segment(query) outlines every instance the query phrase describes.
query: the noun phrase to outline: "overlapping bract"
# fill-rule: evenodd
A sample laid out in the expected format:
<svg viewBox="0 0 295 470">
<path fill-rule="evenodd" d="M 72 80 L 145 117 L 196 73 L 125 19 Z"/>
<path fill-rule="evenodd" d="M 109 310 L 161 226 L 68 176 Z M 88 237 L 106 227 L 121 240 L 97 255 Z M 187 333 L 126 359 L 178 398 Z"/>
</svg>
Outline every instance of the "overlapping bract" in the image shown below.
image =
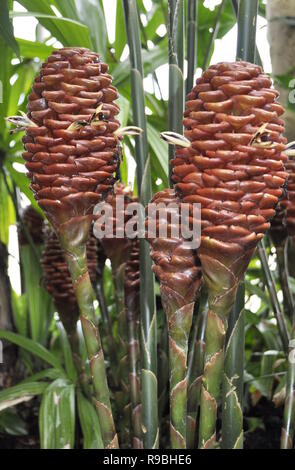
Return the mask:
<svg viewBox="0 0 295 470">
<path fill-rule="evenodd" d="M 283 108 L 276 100 L 278 94 L 271 86 L 271 79 L 264 74 L 258 66 L 244 62 L 220 63 L 209 68 L 197 81 L 196 85 L 187 98 L 184 122 L 186 136 L 191 142 L 191 148 L 177 150 L 176 157 L 173 162 L 173 179 L 176 184 L 176 189 L 183 201 L 191 203 L 200 203 L 202 207 L 202 237 L 199 251 L 200 257 L 214 257 L 227 266 L 239 277 L 243 273 L 258 242 L 269 227 L 269 222 L 275 213 L 275 208 L 282 193 L 287 174 L 284 170 L 285 157 L 281 152 L 285 149 L 284 123 L 280 118 Z M 263 133 L 257 133 L 265 123 L 266 127 Z"/>
<path fill-rule="evenodd" d="M 105 201 L 108 204 L 112 207 L 112 215 L 108 222 L 113 227 L 113 237 L 108 238 L 107 236 L 100 240 L 106 256 L 111 260 L 112 264 L 115 268 L 127 261 L 130 253 L 132 242 L 125 235 L 125 227 L 127 222 L 131 217 L 131 215 L 127 213 L 126 209 L 129 203 L 135 202 L 131 188 L 126 186 L 122 183 L 117 183 L 114 187 L 113 192 L 108 195 Z M 117 205 L 117 197 L 121 197 L 122 205 Z"/>
<path fill-rule="evenodd" d="M 133 241 L 130 254 L 127 262 L 126 262 L 124 283 L 125 291 L 125 304 L 127 308 L 126 311 L 126 315 L 135 315 L 137 320 L 139 319 L 139 304 L 140 282 L 139 250 L 139 244 L 138 239 Z"/>
<path fill-rule="evenodd" d="M 289 157 L 286 163 L 286 170 L 288 174 L 288 186 L 287 195 L 280 204 L 286 211 L 286 223 L 287 229 L 289 236 L 294 237 L 295 235 L 295 164 L 294 157 Z"/>
<path fill-rule="evenodd" d="M 35 244 L 39 245 L 43 243 L 43 219 L 41 215 L 31 206 L 27 206 L 24 210 L 22 215 L 22 219 L 23 225 L 21 224 L 18 225 L 18 234 L 19 242 L 21 246 L 29 244 L 29 241 L 26 233 L 25 232 L 24 227 L 25 227 L 34 243 Z"/>
<path fill-rule="evenodd" d="M 77 301 L 74 292 L 71 276 L 66 262 L 64 253 L 56 234 L 48 229 L 45 235 L 45 245 L 42 257 L 42 265 L 44 273 L 44 283 L 47 290 L 52 297 L 56 307 L 65 325 L 75 325 L 79 315 L 79 311 Z M 90 278 L 93 284 L 96 278 L 97 256 L 97 240 L 92 234 L 87 241 L 87 263 Z"/>
<path fill-rule="evenodd" d="M 275 217 L 272 219 L 270 232 L 273 240 L 276 245 L 280 244 L 286 239 L 288 235 L 294 238 L 295 234 L 295 164 L 294 157 L 289 156 L 287 161 L 285 165 L 286 172 L 288 173 L 288 182 L 287 191 L 285 191 L 284 197 L 280 201 L 277 207 Z"/>
<path fill-rule="evenodd" d="M 119 139 L 114 133 L 120 125 L 115 116 L 120 112 L 114 101 L 118 96 L 117 91 L 111 84 L 113 79 L 107 72 L 107 65 L 101 61 L 99 55 L 83 48 L 74 48 L 57 49 L 42 66 L 40 74 L 35 80 L 28 104 L 28 117 L 35 125 L 28 127 L 26 135 L 23 140 L 26 151 L 23 154 L 31 181 L 31 187 L 39 204 L 55 228 L 73 217 L 91 214 L 94 206 L 111 188 L 116 178 L 116 173 L 120 159 Z M 95 114 L 99 107 L 98 115 Z"/>
<path fill-rule="evenodd" d="M 162 297 L 162 301 L 171 307 L 171 301 L 178 309 L 195 301 L 197 293 L 201 285 L 202 279 L 200 264 L 195 252 L 185 242 L 181 237 L 173 237 L 173 229 L 172 225 L 177 218 L 171 217 L 172 211 L 179 215 L 179 201 L 173 189 L 165 189 L 155 195 L 151 201 L 152 204 L 163 204 L 168 208 L 163 210 L 157 211 L 156 228 L 155 237 L 149 239 L 151 246 L 151 255 L 154 262 L 153 269 L 160 283 Z M 161 225 L 167 221 L 167 238 L 159 237 Z M 146 224 L 150 223 L 149 217 L 147 217 Z M 174 233 L 180 229 L 179 225 Z M 174 208 L 172 206 L 168 207 L 172 203 Z"/>
</svg>

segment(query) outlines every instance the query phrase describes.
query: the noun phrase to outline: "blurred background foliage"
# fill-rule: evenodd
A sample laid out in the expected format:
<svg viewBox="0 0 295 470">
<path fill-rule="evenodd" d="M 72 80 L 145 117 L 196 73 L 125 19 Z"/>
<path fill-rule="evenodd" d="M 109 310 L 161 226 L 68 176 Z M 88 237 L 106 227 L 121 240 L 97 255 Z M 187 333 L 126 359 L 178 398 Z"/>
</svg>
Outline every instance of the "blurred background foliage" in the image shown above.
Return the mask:
<svg viewBox="0 0 295 470">
<path fill-rule="evenodd" d="M 2 101 L 0 105 L 0 243 L 1 247 L 0 298 L 0 339 L 4 341 L 5 363 L 1 365 L 0 400 L 0 438 L 3 444 L 15 435 L 19 446 L 54 448 L 81 446 L 88 448 L 100 448 L 102 444 L 98 428 L 97 416 L 92 405 L 76 386 L 76 377 L 66 336 L 50 302 L 43 291 L 40 261 L 40 248 L 31 243 L 20 251 L 19 260 L 14 260 L 18 253 L 14 226 L 21 224 L 22 210 L 29 202 L 39 211 L 29 187 L 22 158 L 22 133 L 11 134 L 4 118 L 25 111 L 33 79 L 41 65 L 55 47 L 80 46 L 89 48 L 100 53 L 109 66 L 109 70 L 119 91 L 120 118 L 122 126 L 132 124 L 130 69 L 122 3 L 118 0 L 112 20 L 115 24 L 115 39 L 110 43 L 104 5 L 102 0 L 1 0 L 0 5 L 0 73 Z M 265 399 L 275 418 L 274 406 L 280 407 L 283 402 L 287 363 L 266 286 L 266 281 L 259 257 L 253 257 L 246 276 L 246 320 L 245 405 L 246 429 L 250 435 L 268 426 L 257 407 L 253 414 L 253 407 Z M 167 31 L 168 11 L 167 0 L 155 0 L 148 2 L 137 0 L 141 33 L 142 52 L 146 89 L 145 93 L 149 151 L 151 159 L 153 193 L 168 186 L 168 146 L 159 139 L 159 132 L 167 129 L 168 118 L 167 83 L 164 88 L 159 81 L 159 68 L 168 64 L 168 50 Z M 214 50 L 214 39 L 222 38 L 237 22 L 231 0 L 216 2 L 215 8 L 209 8 L 206 1 L 198 1 L 197 39 L 198 43 L 197 67 L 202 69 L 208 66 Z M 131 183 L 136 191 L 136 179 L 134 175 L 134 139 L 129 136 L 124 139 L 124 158 L 121 168 L 121 179 L 126 184 Z M 31 41 L 15 37 L 11 19 L 30 16 L 38 20 L 35 32 L 36 40 Z M 115 323 L 115 302 L 110 268 L 107 262 L 104 275 L 104 288 L 109 311 Z M 278 274 L 275 249 L 267 238 L 266 243 L 269 263 L 274 279 L 279 301 L 283 300 Z M 8 262 L 20 265 L 20 292 L 13 291 L 18 270 L 7 270 Z M 276 77 L 284 88 L 290 77 L 290 73 Z M 265 4 L 261 1 L 258 12 L 265 17 Z M 40 443 L 37 427 L 40 402 Z M 161 312 L 159 310 L 159 331 L 162 327 Z M 80 425 L 75 433 L 75 423 L 78 416 Z M 58 391 L 60 398 L 56 407 L 55 395 Z M 295 294 L 295 280 L 291 280 L 291 286 Z M 11 344 L 17 346 L 12 351 Z"/>
</svg>

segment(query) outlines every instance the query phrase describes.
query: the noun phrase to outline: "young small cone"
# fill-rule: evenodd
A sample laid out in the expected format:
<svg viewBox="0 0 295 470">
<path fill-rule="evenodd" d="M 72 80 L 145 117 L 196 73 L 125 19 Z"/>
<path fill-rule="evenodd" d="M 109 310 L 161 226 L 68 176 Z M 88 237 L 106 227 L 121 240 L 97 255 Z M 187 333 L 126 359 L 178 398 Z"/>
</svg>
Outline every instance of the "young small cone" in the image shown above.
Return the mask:
<svg viewBox="0 0 295 470">
<path fill-rule="evenodd" d="M 79 310 L 73 287 L 71 276 L 67 265 L 64 252 L 56 235 L 53 231 L 46 230 L 45 239 L 45 244 L 41 262 L 44 273 L 44 283 L 45 287 L 53 299 L 55 305 L 65 329 L 69 335 L 75 333 L 76 329 L 76 324 L 79 317 Z M 93 285 L 96 278 L 97 256 L 97 241 L 94 236 L 90 236 L 87 243 L 87 262 L 90 278 Z"/>
<path fill-rule="evenodd" d="M 258 242 L 269 227 L 269 222 L 273 216 L 287 176 L 284 170 L 285 157 L 281 152 L 285 149 L 284 123 L 280 118 L 284 110 L 276 100 L 278 94 L 271 86 L 271 79 L 263 73 L 260 67 L 246 62 L 216 64 L 204 72 L 187 98 L 184 122 L 186 136 L 191 142 L 191 147 L 177 151 L 173 164 L 173 176 L 178 194 L 184 202 L 201 204 L 202 227 L 201 245 L 198 252 L 202 265 L 204 277 L 209 289 L 209 310 L 206 333 L 206 361 L 202 392 L 200 442 L 200 447 L 211 447 L 215 445 L 215 423 L 223 365 L 224 343 L 228 316 L 233 307 L 239 282 L 246 269 Z"/>
<path fill-rule="evenodd" d="M 126 222 L 132 217 L 126 213 L 126 208 L 128 204 L 133 202 L 132 190 L 124 185 L 123 183 L 117 183 L 114 187 L 113 192 L 108 195 L 105 201 L 108 204 L 112 207 L 112 218 L 108 221 L 112 227 L 114 236 L 109 238 L 105 237 L 100 240 L 105 253 L 110 260 L 114 270 L 118 269 L 121 265 L 127 261 L 129 257 L 131 246 L 132 245 L 129 239 L 124 236 Z M 121 197 L 122 205 L 117 206 L 116 202 L 120 199 Z"/>
<path fill-rule="evenodd" d="M 285 204 L 285 198 L 278 203 L 275 215 L 271 221 L 269 233 L 273 242 L 276 247 L 280 247 L 284 245 L 288 236 L 286 216 L 286 210 L 284 206 Z"/>
<path fill-rule="evenodd" d="M 151 247 L 151 255 L 154 262 L 153 270 L 159 280 L 163 307 L 167 316 L 169 340 L 170 380 L 170 424 L 171 444 L 173 448 L 186 448 L 187 402 L 187 359 L 188 339 L 191 327 L 194 303 L 202 282 L 202 276 L 200 264 L 194 250 L 187 244 L 180 234 L 179 207 L 179 201 L 173 189 L 166 189 L 156 194 L 148 206 L 147 211 L 146 227 L 151 229 L 151 224 L 156 221 L 155 233 L 151 236 L 147 233 Z M 152 203 L 156 205 L 156 220 L 150 213 Z M 167 224 L 167 233 L 165 238 L 160 234 L 164 224 Z M 160 204 L 163 208 L 159 209 Z"/>
<path fill-rule="evenodd" d="M 294 157 L 289 157 L 286 165 L 286 169 L 289 175 L 288 180 L 287 196 L 286 209 L 286 220 L 287 230 L 289 237 L 289 255 L 288 259 L 289 261 L 288 266 L 290 275 L 295 278 L 295 214 L 295 161 Z"/>
<path fill-rule="evenodd" d="M 25 234 L 24 226 L 29 234 L 34 244 L 39 245 L 43 244 L 43 223 L 44 221 L 41 215 L 31 206 L 27 206 L 24 210 L 22 217 L 23 226 L 22 224 L 18 224 L 18 235 L 19 243 L 21 246 L 30 244 L 26 232 Z"/>
</svg>

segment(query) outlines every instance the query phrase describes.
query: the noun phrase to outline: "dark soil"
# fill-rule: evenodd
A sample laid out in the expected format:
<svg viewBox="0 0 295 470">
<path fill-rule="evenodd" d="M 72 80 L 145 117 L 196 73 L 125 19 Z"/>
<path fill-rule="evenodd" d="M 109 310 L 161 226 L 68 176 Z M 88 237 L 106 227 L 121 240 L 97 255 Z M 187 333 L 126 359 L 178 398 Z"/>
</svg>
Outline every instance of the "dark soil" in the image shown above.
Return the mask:
<svg viewBox="0 0 295 470">
<path fill-rule="evenodd" d="M 264 398 L 262 398 L 256 406 L 249 409 L 245 416 L 249 418 L 257 418 L 261 420 L 261 429 L 260 427 L 251 432 L 247 431 L 247 419 L 245 425 L 245 436 L 244 449 L 280 449 L 280 439 L 282 422 L 283 408 L 281 407 L 276 408 L 273 403 Z"/>
<path fill-rule="evenodd" d="M 24 436 L 16 436 L 5 434 L 0 434 L 0 449 L 40 449 L 39 433 L 38 422 L 38 418 L 40 403 L 39 399 L 36 398 L 28 402 L 21 404 L 17 407 L 19 416 L 25 421 L 27 429 L 28 434 Z"/>
</svg>

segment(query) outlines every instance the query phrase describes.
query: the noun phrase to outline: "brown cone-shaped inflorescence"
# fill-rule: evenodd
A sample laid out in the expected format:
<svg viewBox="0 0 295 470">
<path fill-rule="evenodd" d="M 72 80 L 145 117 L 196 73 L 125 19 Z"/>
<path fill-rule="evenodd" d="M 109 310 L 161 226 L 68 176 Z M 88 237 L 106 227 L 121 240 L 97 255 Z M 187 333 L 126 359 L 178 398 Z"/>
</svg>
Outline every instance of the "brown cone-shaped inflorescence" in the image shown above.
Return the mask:
<svg viewBox="0 0 295 470">
<path fill-rule="evenodd" d="M 270 234 L 273 240 L 276 245 L 283 244 L 289 234 L 290 238 L 291 237 L 295 236 L 295 164 L 294 157 L 290 155 L 285 165 L 286 172 L 288 173 L 288 183 L 285 192 L 284 197 L 280 201 L 277 207 L 275 215 L 271 222 Z"/>
<path fill-rule="evenodd" d="M 79 313 L 77 301 L 74 292 L 71 276 L 65 259 L 64 252 L 61 247 L 60 243 L 55 233 L 47 228 L 45 235 L 45 245 L 42 257 L 42 265 L 44 273 L 44 283 L 47 290 L 52 297 L 57 310 L 67 331 L 70 332 L 75 328 Z M 87 263 L 90 278 L 93 284 L 96 278 L 97 258 L 97 240 L 92 234 L 87 241 Z"/>
<path fill-rule="evenodd" d="M 39 213 L 31 206 L 27 206 L 24 210 L 22 217 L 22 224 L 18 223 L 18 234 L 19 242 L 21 246 L 29 244 L 28 238 L 25 232 L 25 228 L 31 238 L 33 243 L 39 245 L 43 243 L 43 224 L 44 220 L 40 213 Z"/>
<path fill-rule="evenodd" d="M 280 201 L 277 206 L 275 215 L 271 221 L 270 229 L 269 232 L 273 242 L 275 246 L 280 246 L 284 245 L 288 235 L 287 229 L 286 218 L 286 211 L 284 206 L 285 204 L 285 197 L 284 200 Z"/>
<path fill-rule="evenodd" d="M 295 160 L 293 156 L 289 156 L 286 165 L 286 170 L 288 174 L 288 178 L 287 195 L 281 203 L 281 205 L 285 208 L 286 212 L 286 223 L 288 234 L 289 236 L 294 237 L 295 235 Z"/>
<path fill-rule="evenodd" d="M 225 289 L 235 288 L 240 277 L 244 272 L 258 242 L 269 227 L 269 222 L 274 215 L 277 203 L 282 194 L 287 175 L 284 170 L 285 155 L 281 153 L 285 149 L 284 123 L 280 118 L 284 110 L 276 100 L 278 92 L 271 88 L 271 79 L 262 72 L 260 67 L 246 62 L 234 63 L 220 63 L 209 68 L 197 81 L 196 85 L 187 97 L 185 116 L 184 121 L 185 135 L 191 142 L 191 148 L 177 150 L 176 157 L 173 162 L 173 179 L 178 193 L 185 202 L 201 204 L 202 226 L 201 246 L 198 251 L 208 283 L 213 286 L 220 282 L 220 274 Z"/>
<path fill-rule="evenodd" d="M 132 246 L 128 261 L 127 261 L 125 269 L 125 278 L 124 282 L 125 290 L 125 302 L 127 309 L 126 313 L 128 318 L 128 315 L 139 315 L 139 304 L 140 282 L 140 278 L 139 255 L 139 242 L 137 238 L 132 242 Z"/>
<path fill-rule="evenodd" d="M 163 209 L 156 210 L 156 225 L 154 233 L 152 237 L 147 233 L 151 247 L 151 255 L 154 262 L 153 270 L 160 283 L 163 306 L 170 311 L 178 309 L 195 301 L 202 282 L 202 274 L 199 260 L 194 250 L 181 238 L 178 218 L 179 210 L 179 201 L 173 189 L 166 189 L 157 193 L 153 198 L 149 204 L 162 205 Z M 153 222 L 148 215 L 146 221 L 146 227 L 153 231 L 152 226 Z M 161 237 L 161 231 L 167 220 L 167 237 Z M 152 206 L 148 206 L 147 210 L 147 214 Z M 172 216 L 173 212 L 176 216 Z M 175 236 L 178 232 L 179 236 Z"/>
<path fill-rule="evenodd" d="M 86 49 L 74 47 L 55 50 L 42 67 L 39 75 L 35 80 L 28 104 L 28 117 L 35 125 L 28 126 L 26 135 L 23 139 L 25 148 L 24 157 L 31 181 L 31 187 L 39 204 L 56 230 L 62 224 L 77 216 L 91 215 L 94 207 L 111 188 L 115 180 L 120 157 L 119 138 L 114 134 L 120 125 L 115 117 L 119 112 L 119 108 L 114 102 L 118 96 L 117 91 L 112 85 L 112 78 L 107 72 L 108 66 L 100 60 L 99 55 Z"/>
<path fill-rule="evenodd" d="M 100 241 L 106 255 L 111 261 L 114 269 L 118 268 L 122 263 L 126 262 L 129 257 L 132 244 L 130 239 L 127 238 L 124 233 L 126 224 L 131 217 L 132 216 L 125 211 L 129 203 L 135 202 L 131 188 L 126 186 L 122 183 L 117 183 L 114 187 L 114 191 L 108 195 L 105 201 L 112 209 L 112 213 L 106 216 L 109 227 L 112 228 L 113 233 L 113 237 L 103 237 Z"/>
</svg>

